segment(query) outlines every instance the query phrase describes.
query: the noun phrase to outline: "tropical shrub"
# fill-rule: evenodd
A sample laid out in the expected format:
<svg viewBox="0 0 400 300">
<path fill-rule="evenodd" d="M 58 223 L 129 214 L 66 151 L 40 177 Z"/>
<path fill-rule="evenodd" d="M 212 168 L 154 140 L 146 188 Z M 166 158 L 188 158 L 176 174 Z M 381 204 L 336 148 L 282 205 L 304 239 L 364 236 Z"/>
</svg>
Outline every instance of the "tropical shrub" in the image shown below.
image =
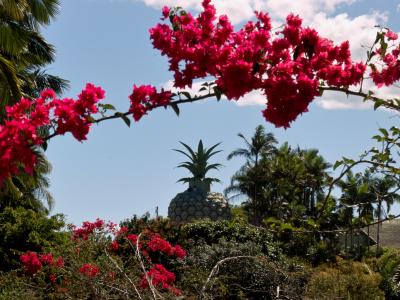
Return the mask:
<svg viewBox="0 0 400 300">
<path fill-rule="evenodd" d="M 317 300 L 344 299 L 360 300 L 369 299 L 385 299 L 385 293 L 379 288 L 382 278 L 379 273 L 375 272 L 365 263 L 340 260 L 336 265 L 322 265 L 315 269 L 307 286 L 305 299 L 319 299 Z"/>
<path fill-rule="evenodd" d="M 400 250 L 396 249 L 385 249 L 383 254 L 379 258 L 371 259 L 370 258 L 369 262 L 376 271 L 379 272 L 382 277 L 382 281 L 380 285 L 381 289 L 385 291 L 386 299 L 399 299 L 400 297 Z"/>
<path fill-rule="evenodd" d="M 138 235 L 131 233 L 127 227 L 118 227 L 112 223 L 98 219 L 94 222 L 84 222 L 81 227 L 71 227 L 69 241 L 60 247 L 55 247 L 50 251 L 43 252 L 29 251 L 21 255 L 19 259 L 22 267 L 18 272 L 0 276 L 0 280 L 6 282 L 14 276 L 19 277 L 12 286 L 26 286 L 18 293 L 29 296 L 34 299 L 50 298 L 63 299 L 69 298 L 112 299 L 120 299 L 127 296 L 134 298 L 142 294 L 144 298 L 153 293 L 161 293 L 167 298 L 173 295 L 180 295 L 181 291 L 175 285 L 176 275 L 171 271 L 171 267 L 179 265 L 187 253 L 178 245 L 172 245 L 159 235 L 147 230 Z M 9 287 L 0 287 L 0 295 L 10 295 L 14 293 Z"/>
<path fill-rule="evenodd" d="M 66 233 L 61 232 L 64 226 L 64 216 L 60 214 L 48 217 L 46 213 L 20 207 L 13 208 L 7 207 L 0 212 L 0 270 L 9 270 L 19 266 L 19 256 L 26 251 L 33 251 L 40 252 L 46 249 L 50 249 L 56 246 L 61 246 L 65 244 L 68 238 Z"/>
<path fill-rule="evenodd" d="M 189 243 L 200 241 L 202 241 L 206 244 L 211 245 L 219 242 L 220 239 L 224 239 L 228 241 L 234 241 L 240 243 L 252 242 L 260 247 L 263 254 L 265 254 L 271 257 L 279 257 L 281 253 L 277 244 L 273 242 L 271 234 L 265 229 L 261 227 L 256 227 L 249 224 L 237 222 L 236 220 L 231 221 L 223 220 L 215 221 L 204 220 L 182 226 L 182 238 Z"/>
<path fill-rule="evenodd" d="M 218 242 L 210 245 L 202 241 L 198 241 L 191 249 L 185 261 L 185 269 L 182 270 L 183 274 L 180 284 L 184 290 L 191 294 L 205 297 L 207 299 L 276 299 L 278 286 L 280 291 L 280 295 L 284 295 L 292 299 L 301 299 L 307 279 L 308 275 L 306 268 L 301 265 L 286 259 L 277 260 L 263 254 L 262 246 L 252 241 L 238 242 L 233 240 L 229 241 L 222 237 Z M 212 278 L 208 283 L 207 279 L 214 270 Z M 218 264 L 217 268 L 214 267 Z"/>
</svg>

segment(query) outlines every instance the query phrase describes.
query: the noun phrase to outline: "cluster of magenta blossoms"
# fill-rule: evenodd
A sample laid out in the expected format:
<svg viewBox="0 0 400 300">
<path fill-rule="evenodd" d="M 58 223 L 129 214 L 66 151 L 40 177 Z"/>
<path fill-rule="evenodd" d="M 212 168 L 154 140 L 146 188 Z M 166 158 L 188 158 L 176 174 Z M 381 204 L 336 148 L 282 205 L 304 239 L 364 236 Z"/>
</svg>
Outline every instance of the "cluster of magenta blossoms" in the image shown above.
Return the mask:
<svg viewBox="0 0 400 300">
<path fill-rule="evenodd" d="M 52 273 L 51 271 L 48 277 L 50 282 L 55 283 L 57 276 L 57 270 L 64 268 L 64 259 L 60 256 L 55 260 L 52 253 L 42 254 L 38 254 L 35 252 L 28 251 L 28 252 L 20 256 L 20 260 L 23 266 L 26 273 L 30 275 L 34 275 L 40 271 L 44 267 L 42 266 L 47 266 L 51 267 Z"/>
<path fill-rule="evenodd" d="M 150 37 L 154 47 L 169 59 L 169 68 L 174 74 L 174 86 L 178 88 L 191 87 L 195 79 L 213 78 L 219 93 L 225 94 L 227 98 L 236 100 L 255 90 L 263 91 L 267 108 L 263 112 L 265 119 L 278 127 L 288 127 L 301 114 L 307 111 L 310 103 L 319 95 L 321 86 L 344 90 L 361 82 L 368 66 L 361 62 L 352 62 L 348 41 L 336 45 L 330 40 L 320 36 L 316 30 L 303 26 L 301 18 L 292 14 L 286 18 L 286 23 L 278 30 L 272 30 L 269 15 L 262 12 L 256 12 L 256 20 L 247 22 L 240 30 L 235 30 L 226 15 L 217 17 L 215 9 L 210 0 L 202 0 L 203 11 L 196 17 L 182 9 L 164 7 L 162 11 L 164 22 L 150 29 Z M 6 109 L 6 118 L 0 126 L 0 185 L 6 178 L 23 172 L 32 173 L 36 163 L 34 148 L 42 145 L 48 138 L 70 132 L 79 142 L 85 140 L 92 124 L 98 121 L 94 116 L 104 112 L 104 105 L 98 102 L 103 99 L 105 94 L 102 89 L 88 83 L 77 99 L 58 99 L 53 91 L 45 90 L 38 99 L 24 99 Z M 400 47 L 397 34 L 384 28 L 381 33 L 380 48 L 372 50 L 375 61 L 369 64 L 371 71 L 369 75 L 377 86 L 391 85 L 400 79 Z M 130 97 L 130 109 L 125 113 L 117 113 L 101 120 L 131 115 L 136 122 L 153 109 L 170 105 L 174 94 L 170 91 L 158 90 L 152 85 L 134 86 Z M 41 132 L 50 132 L 48 136 L 41 136 Z M 178 100 L 172 104 L 177 106 Z"/>
<path fill-rule="evenodd" d="M 64 289 L 77 274 L 80 274 L 91 280 L 100 280 L 105 278 L 112 282 L 116 280 L 117 274 L 97 264 L 95 257 L 91 257 L 87 252 L 83 253 L 87 247 L 86 243 L 97 242 L 101 240 L 106 241 L 105 251 L 109 251 L 109 255 L 119 256 L 123 260 L 137 255 L 138 250 L 146 266 L 146 273 L 141 270 L 142 274 L 138 281 L 138 285 L 143 289 L 149 289 L 149 281 L 155 287 L 161 290 L 169 292 L 175 295 L 181 295 L 182 293 L 175 285 L 176 278 L 175 274 L 166 268 L 164 264 L 179 261 L 186 257 L 186 252 L 180 245 L 173 245 L 163 238 L 160 234 L 145 230 L 139 237 L 137 234 L 131 233 L 127 227 L 118 228 L 116 224 L 112 222 L 106 222 L 98 218 L 93 222 L 84 221 L 80 227 L 72 226 L 72 233 L 71 238 L 73 242 L 70 255 L 74 257 L 74 261 L 65 260 L 60 256 L 55 260 L 52 253 L 39 254 L 30 251 L 20 256 L 20 260 L 25 272 L 29 277 L 42 272 L 49 282 L 59 289 Z M 85 260 L 76 266 L 76 262 L 78 256 Z"/>
<path fill-rule="evenodd" d="M 179 245 L 173 245 L 163 238 L 160 234 L 147 231 L 143 232 L 139 240 L 139 236 L 129 232 L 128 227 L 122 227 L 118 229 L 115 223 L 105 221 L 97 218 L 95 222 L 83 222 L 81 227 L 73 227 L 72 241 L 76 241 L 77 249 L 80 249 L 80 243 L 85 241 L 99 234 L 111 235 L 115 238 L 110 242 L 108 248 L 113 254 L 118 255 L 124 253 L 124 249 L 123 244 L 129 243 L 129 248 L 135 252 L 138 248 L 141 254 L 150 267 L 146 274 L 143 274 L 139 284 L 141 288 L 145 289 L 149 287 L 148 279 L 156 287 L 170 292 L 176 295 L 180 295 L 181 291 L 174 285 L 176 278 L 174 273 L 166 269 L 162 262 L 166 260 L 179 260 L 186 257 L 186 251 Z M 78 271 L 88 277 L 95 277 L 101 274 L 101 270 L 94 264 L 86 263 Z"/>
<path fill-rule="evenodd" d="M 371 76 L 375 84 L 379 87 L 384 85 L 389 86 L 400 79 L 400 46 L 397 41 L 398 39 L 398 35 L 390 30 L 387 30 L 383 32 L 385 40 L 382 44 L 385 47 L 381 47 L 375 50 L 374 55 L 377 55 L 382 66 L 379 68 L 374 64 L 371 65 L 372 69 Z"/>
<path fill-rule="evenodd" d="M 104 98 L 104 90 L 91 84 L 87 84 L 85 89 L 78 96 L 78 100 L 68 99 L 57 99 L 55 93 L 51 90 L 46 90 L 42 92 L 40 97 L 34 100 L 24 98 L 12 106 L 6 108 L 6 118 L 3 125 L 0 125 L 0 179 L 1 181 L 6 177 L 17 174 L 23 169 L 27 173 L 31 174 L 36 162 L 36 157 L 31 147 L 43 145 L 44 141 L 43 137 L 39 133 L 42 128 L 54 129 L 54 134 L 64 134 L 69 131 L 78 141 L 85 140 L 91 125 L 90 119 L 92 114 L 96 114 L 98 110 L 96 105 L 98 101 Z"/>
<path fill-rule="evenodd" d="M 79 141 L 86 140 L 95 115 L 99 112 L 98 102 L 106 97 L 103 89 L 88 83 L 76 99 L 66 98 L 59 100 L 53 90 L 46 90 L 42 92 L 40 97 L 34 100 L 23 98 L 17 103 L 6 108 L 6 116 L 4 124 L 0 124 L 0 184 L 7 177 L 18 174 L 22 171 L 31 174 L 36 163 L 36 156 L 33 148 L 42 145 L 45 141 L 46 137 L 41 136 L 42 129 L 46 128 L 53 135 L 63 135 L 69 132 Z M 130 111 L 133 115 L 135 120 L 139 120 L 141 116 L 151 109 L 168 104 L 172 96 L 171 92 L 157 92 L 155 88 L 150 86 L 133 87 Z"/>
<path fill-rule="evenodd" d="M 217 18 L 215 9 L 210 0 L 203 0 L 202 5 L 204 10 L 196 18 L 185 11 L 164 7 L 162 16 L 172 24 L 159 24 L 149 30 L 154 47 L 169 58 L 169 69 L 174 73 L 175 87 L 184 88 L 192 85 L 193 80 L 210 76 L 215 78 L 218 88 L 230 99 L 237 99 L 254 90 L 262 90 L 266 96 L 267 108 L 263 112 L 266 119 L 278 127 L 289 127 L 299 114 L 306 112 L 309 104 L 319 93 L 319 82 L 336 87 L 347 87 L 360 82 L 366 69 L 365 64 L 352 62 L 348 42 L 335 46 L 331 40 L 319 36 L 316 30 L 302 26 L 302 20 L 297 16 L 289 15 L 282 30 L 277 32 L 272 32 L 270 19 L 267 13 L 256 13 L 257 22 L 249 21 L 240 31 L 235 31 L 227 17 L 223 15 Z"/>
</svg>

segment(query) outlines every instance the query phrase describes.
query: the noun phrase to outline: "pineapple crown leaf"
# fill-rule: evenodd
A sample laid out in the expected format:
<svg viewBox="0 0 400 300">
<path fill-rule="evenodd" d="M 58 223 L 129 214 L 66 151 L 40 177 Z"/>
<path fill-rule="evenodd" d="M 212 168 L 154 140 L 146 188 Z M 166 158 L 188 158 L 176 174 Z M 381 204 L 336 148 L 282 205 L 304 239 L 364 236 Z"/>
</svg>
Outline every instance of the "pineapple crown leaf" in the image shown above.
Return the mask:
<svg viewBox="0 0 400 300">
<path fill-rule="evenodd" d="M 200 140 L 197 147 L 197 151 L 194 151 L 191 147 L 184 143 L 180 141 L 180 144 L 188 151 L 184 151 L 179 149 L 173 149 L 173 150 L 186 156 L 189 160 L 181 163 L 176 167 L 180 168 L 184 168 L 188 170 L 194 177 L 188 178 L 183 178 L 177 181 L 179 182 L 189 182 L 194 180 L 198 180 L 214 182 L 220 182 L 215 178 L 206 178 L 206 173 L 212 169 L 218 170 L 222 165 L 218 163 L 211 164 L 207 163 L 210 158 L 222 150 L 213 151 L 222 143 L 217 143 L 208 149 L 204 147 L 202 140 Z"/>
</svg>

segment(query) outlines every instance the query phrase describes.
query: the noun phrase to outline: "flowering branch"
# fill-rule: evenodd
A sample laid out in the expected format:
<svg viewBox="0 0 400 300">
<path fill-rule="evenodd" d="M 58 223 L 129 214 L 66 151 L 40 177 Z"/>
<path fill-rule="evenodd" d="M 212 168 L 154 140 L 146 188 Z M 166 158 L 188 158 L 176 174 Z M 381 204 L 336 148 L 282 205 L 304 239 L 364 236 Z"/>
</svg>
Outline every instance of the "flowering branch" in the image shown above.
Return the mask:
<svg viewBox="0 0 400 300">
<path fill-rule="evenodd" d="M 376 40 L 367 54 L 366 63 L 352 61 L 348 40 L 336 46 L 330 39 L 319 36 L 317 31 L 308 27 L 303 27 L 301 18 L 292 14 L 286 17 L 286 24 L 273 31 L 268 13 L 256 12 L 256 22 L 249 21 L 241 30 L 235 31 L 227 16 L 217 16 L 216 11 L 210 0 L 202 0 L 203 11 L 196 17 L 181 9 L 164 7 L 162 11 L 164 21 L 149 30 L 153 46 L 169 59 L 169 68 L 174 74 L 174 87 L 184 89 L 191 86 L 195 80 L 211 77 L 215 82 L 203 84 L 199 92 L 208 90 L 207 94 L 193 97 L 186 91 L 175 93 L 163 90 L 159 91 L 151 85 L 134 86 L 130 98 L 130 108 L 126 113 L 117 112 L 109 116 L 104 113 L 115 109 L 112 105 L 99 103 L 106 96 L 101 88 L 88 84 L 76 100 L 70 99 L 57 99 L 53 91 L 46 90 L 35 100 L 23 99 L 18 103 L 6 109 L 6 117 L 4 125 L 0 125 L 0 182 L 9 177 L 24 172 L 31 174 L 36 164 L 36 156 L 32 148 L 42 146 L 53 137 L 69 132 L 79 141 L 85 140 L 92 124 L 119 118 L 130 126 L 130 114 L 136 122 L 151 110 L 161 107 L 170 107 L 179 115 L 179 104 L 190 103 L 213 97 L 220 99 L 222 94 L 229 100 L 236 100 L 255 90 L 261 91 L 265 96 L 266 108 L 263 112 L 265 119 L 278 127 L 288 128 L 293 121 L 301 114 L 308 111 L 309 104 L 325 90 L 342 92 L 348 95 L 356 95 L 375 102 L 374 108 L 382 106 L 397 110 L 400 106 L 399 99 L 382 100 L 371 93 L 362 92 L 362 83 L 367 72 L 378 87 L 392 85 L 400 79 L 400 46 L 397 41 L 398 35 L 387 29 L 382 29 L 377 33 Z M 360 85 L 360 92 L 352 91 L 348 87 Z M 45 136 L 40 134 L 43 128 L 50 133 Z M 94 119 L 96 113 L 100 113 L 102 117 Z M 187 99 L 180 99 L 183 94 Z M 176 95 L 179 99 L 173 100 Z"/>
</svg>

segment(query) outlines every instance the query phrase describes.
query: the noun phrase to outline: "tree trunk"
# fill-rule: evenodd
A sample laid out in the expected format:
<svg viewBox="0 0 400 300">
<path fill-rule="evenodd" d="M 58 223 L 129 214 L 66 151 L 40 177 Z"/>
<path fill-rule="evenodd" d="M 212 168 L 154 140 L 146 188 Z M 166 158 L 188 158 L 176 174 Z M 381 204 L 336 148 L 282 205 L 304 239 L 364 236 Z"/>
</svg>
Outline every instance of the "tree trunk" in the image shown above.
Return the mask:
<svg viewBox="0 0 400 300">
<path fill-rule="evenodd" d="M 379 198 L 378 203 L 378 216 L 377 233 L 377 243 L 376 252 L 376 256 L 378 256 L 380 248 L 380 231 L 381 209 L 382 202 Z"/>
</svg>

